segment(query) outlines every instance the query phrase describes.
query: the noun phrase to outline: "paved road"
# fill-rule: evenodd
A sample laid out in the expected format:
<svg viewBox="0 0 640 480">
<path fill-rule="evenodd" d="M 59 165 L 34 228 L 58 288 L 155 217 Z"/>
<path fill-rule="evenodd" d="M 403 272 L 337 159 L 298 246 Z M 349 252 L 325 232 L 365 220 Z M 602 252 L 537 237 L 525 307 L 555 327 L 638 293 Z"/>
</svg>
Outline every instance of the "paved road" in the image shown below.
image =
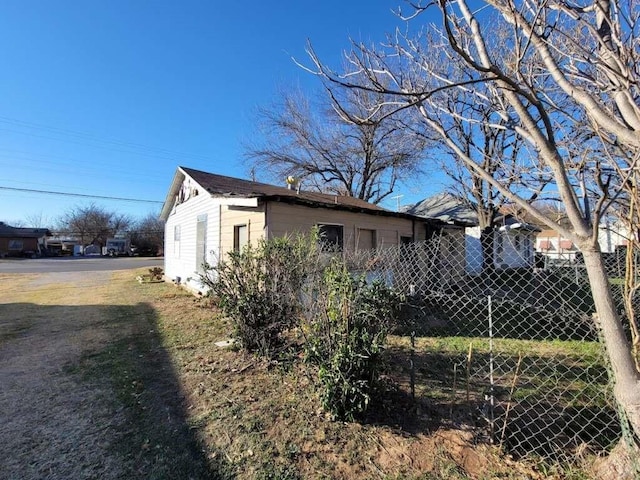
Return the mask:
<svg viewBox="0 0 640 480">
<path fill-rule="evenodd" d="M 66 272 L 103 271 L 122 270 L 146 267 L 163 267 L 164 260 L 160 257 L 123 257 L 119 258 L 103 257 L 56 257 L 54 258 L 28 259 L 0 259 L 0 273 L 43 273 Z"/>
</svg>

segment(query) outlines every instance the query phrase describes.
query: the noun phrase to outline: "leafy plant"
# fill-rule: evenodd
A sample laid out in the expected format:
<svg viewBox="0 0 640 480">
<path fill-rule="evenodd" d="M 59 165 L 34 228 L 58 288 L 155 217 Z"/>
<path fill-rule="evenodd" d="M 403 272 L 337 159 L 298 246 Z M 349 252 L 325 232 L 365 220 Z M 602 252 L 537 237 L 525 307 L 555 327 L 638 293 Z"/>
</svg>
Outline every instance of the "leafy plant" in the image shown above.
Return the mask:
<svg viewBox="0 0 640 480">
<path fill-rule="evenodd" d="M 364 276 L 352 277 L 342 260 L 334 258 L 324 272 L 315 294 L 316 310 L 311 312 L 306 327 L 306 359 L 318 367 L 318 378 L 322 387 L 322 406 L 336 418 L 351 420 L 367 410 L 377 385 L 382 365 L 382 355 L 391 320 L 399 307 L 399 296 L 391 289 L 378 281 L 367 283 Z"/>
<path fill-rule="evenodd" d="M 269 357 L 273 356 L 282 342 L 282 333 L 296 324 L 301 310 L 301 300 L 300 291 L 313 265 L 315 243 L 304 236 L 260 240 L 256 246 L 248 245 L 241 251 L 230 252 L 226 260 L 216 265 L 205 265 L 205 272 L 201 277 L 202 283 L 209 288 L 210 294 L 217 298 L 220 307 L 233 323 L 235 335 L 244 349 Z"/>
</svg>

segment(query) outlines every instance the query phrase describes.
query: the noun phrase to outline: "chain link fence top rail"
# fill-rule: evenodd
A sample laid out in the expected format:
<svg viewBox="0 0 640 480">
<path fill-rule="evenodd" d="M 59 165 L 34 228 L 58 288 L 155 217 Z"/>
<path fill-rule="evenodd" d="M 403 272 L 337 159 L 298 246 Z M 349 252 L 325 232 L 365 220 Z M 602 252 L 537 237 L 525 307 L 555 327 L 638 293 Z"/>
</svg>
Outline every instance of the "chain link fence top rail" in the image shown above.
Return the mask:
<svg viewBox="0 0 640 480">
<path fill-rule="evenodd" d="M 409 336 L 413 333 L 418 337 L 412 352 L 412 387 L 418 401 L 445 406 L 452 422 L 474 426 L 478 438 L 491 442 L 518 456 L 539 456 L 549 461 L 574 462 L 585 454 L 601 454 L 610 450 L 620 439 L 621 429 L 604 354 L 593 319 L 595 309 L 585 269 L 579 262 L 553 263 L 540 268 L 488 269 L 478 274 L 467 273 L 468 254 L 456 252 L 454 244 L 440 237 L 427 242 L 344 254 L 352 273 L 365 275 L 368 280 L 379 280 L 401 291 L 406 299 L 396 334 Z M 620 280 L 624 265 L 614 258 L 610 267 L 612 287 L 623 315 Z"/>
</svg>

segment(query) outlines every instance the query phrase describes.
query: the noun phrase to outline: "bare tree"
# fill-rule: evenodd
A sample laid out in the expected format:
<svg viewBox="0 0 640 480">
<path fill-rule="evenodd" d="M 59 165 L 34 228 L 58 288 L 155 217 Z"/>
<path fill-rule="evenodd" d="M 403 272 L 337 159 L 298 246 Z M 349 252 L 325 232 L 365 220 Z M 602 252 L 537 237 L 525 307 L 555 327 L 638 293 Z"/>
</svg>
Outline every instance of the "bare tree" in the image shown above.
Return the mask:
<svg viewBox="0 0 640 480">
<path fill-rule="evenodd" d="M 598 240 L 599 221 L 617 197 L 633 166 L 627 160 L 637 157 L 640 146 L 640 110 L 638 98 L 640 90 L 639 3 L 620 0 L 597 0 L 580 2 L 581 6 L 565 1 L 541 2 L 530 0 L 487 0 L 474 12 L 466 0 L 438 0 L 427 6 L 416 4 L 407 19 L 415 22 L 429 8 L 435 8 L 441 17 L 439 44 L 422 44 L 398 33 L 391 38 L 385 50 L 378 51 L 357 44 L 347 59 L 351 67 L 346 75 L 338 75 L 326 67 L 310 49 L 316 73 L 344 87 L 361 88 L 382 93 L 400 108 L 416 107 L 425 122 L 469 170 L 488 183 L 512 203 L 546 226 L 554 229 L 577 245 L 583 255 L 594 299 L 597 317 L 615 378 L 615 394 L 636 434 L 640 436 L 640 375 L 635 366 L 628 341 L 614 303 Z M 508 129 L 527 143 L 535 154 L 530 158 L 537 177 L 550 179 L 567 215 L 567 224 L 562 224 L 529 202 L 522 192 L 504 185 L 465 153 L 464 147 L 437 120 L 439 114 L 454 117 L 459 113 L 448 108 L 441 93 L 460 92 L 486 102 L 486 86 L 495 89 L 496 95 L 492 102 L 495 116 L 482 122 L 490 129 Z M 464 62 L 473 74 L 471 78 L 456 76 L 454 71 L 442 72 L 441 58 L 431 53 L 444 47 L 452 56 Z M 353 74 L 367 77 L 367 83 L 349 81 Z M 598 188 L 597 198 L 586 194 L 587 185 Z M 595 151 L 611 153 L 602 159 L 591 154 Z M 501 124 L 494 121 L 496 117 L 505 120 Z"/>
<path fill-rule="evenodd" d="M 74 207 L 65 213 L 60 221 L 60 230 L 69 235 L 80 238 L 81 243 L 85 246 L 91 244 L 99 245 L 101 247 L 105 245 L 107 238 L 126 232 L 132 222 L 129 216 L 115 212 L 107 210 L 94 204 L 86 206 L 78 206 Z"/>
<path fill-rule="evenodd" d="M 523 192 L 529 186 L 530 193 L 527 198 L 532 201 L 538 196 L 546 183 L 532 178 L 522 158 L 528 155 L 526 145 L 519 136 L 503 126 L 506 120 L 494 117 L 492 102 L 480 102 L 463 92 L 450 92 L 442 97 L 447 108 L 434 111 L 433 121 L 442 127 L 458 146 L 463 149 L 465 155 L 498 183 L 509 189 L 518 189 Z M 450 188 L 474 210 L 477 216 L 482 250 L 483 272 L 488 273 L 493 269 L 494 234 L 495 222 L 501 212 L 508 204 L 507 200 L 493 185 L 460 161 L 457 153 L 446 144 L 436 139 L 432 142 L 446 153 L 441 158 L 441 168 L 454 182 Z M 488 98 L 493 98 L 495 94 L 490 87 L 485 93 Z M 463 65 L 459 70 L 462 75 L 469 76 Z M 488 125 L 492 122 L 501 128 L 493 128 Z M 451 58 L 446 58 L 449 64 L 447 68 L 451 68 Z"/>
<path fill-rule="evenodd" d="M 628 194 L 628 207 L 623 219 L 628 231 L 625 265 L 624 297 L 626 314 L 631 328 L 633 349 L 636 366 L 640 371 L 640 327 L 638 323 L 639 310 L 637 306 L 640 299 L 640 169 L 636 168 L 633 175 L 625 186 Z"/>
<path fill-rule="evenodd" d="M 130 235 L 131 243 L 137 247 L 137 251 L 141 254 L 156 255 L 164 250 L 164 221 L 156 214 L 149 214 L 144 217 L 136 221 L 132 225 Z"/>
<path fill-rule="evenodd" d="M 33 228 L 50 228 L 53 223 L 54 222 L 41 211 L 27 216 L 25 218 L 26 225 Z"/>
<path fill-rule="evenodd" d="M 361 90 L 332 88 L 326 90 L 327 95 L 321 97 L 320 105 L 314 107 L 302 93 L 283 93 L 281 104 L 259 110 L 259 121 L 264 133 L 264 142 L 247 146 L 246 156 L 252 164 L 252 171 L 264 171 L 273 179 L 282 181 L 290 175 L 304 182 L 304 188 L 356 197 L 377 204 L 394 192 L 399 180 L 411 179 L 419 170 L 426 144 L 424 136 L 419 135 L 405 124 L 406 115 L 391 112 L 392 108 L 384 106 L 383 94 Z M 382 105 L 379 112 L 365 115 L 376 105 Z"/>
<path fill-rule="evenodd" d="M 625 313 L 631 331 L 633 351 L 637 369 L 640 370 L 640 326 L 637 321 L 640 314 L 638 306 L 640 299 L 640 156 L 635 162 L 630 175 L 626 176 L 626 181 L 620 186 L 621 193 L 618 197 L 615 205 L 610 214 L 618 228 L 616 234 L 623 234 L 626 240 L 623 294 Z M 619 172 L 624 178 L 624 172 Z"/>
</svg>

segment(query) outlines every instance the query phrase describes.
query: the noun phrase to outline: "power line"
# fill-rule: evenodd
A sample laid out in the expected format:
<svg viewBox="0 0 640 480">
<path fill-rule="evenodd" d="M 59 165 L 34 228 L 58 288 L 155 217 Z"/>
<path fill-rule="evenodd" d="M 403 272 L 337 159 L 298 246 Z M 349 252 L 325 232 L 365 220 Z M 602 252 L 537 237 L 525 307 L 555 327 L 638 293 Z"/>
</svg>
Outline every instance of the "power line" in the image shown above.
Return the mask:
<svg viewBox="0 0 640 480">
<path fill-rule="evenodd" d="M 22 192 L 45 194 L 52 195 L 76 197 L 109 200 L 113 200 L 130 202 L 145 203 L 162 204 L 165 202 L 151 200 L 126 198 L 120 197 L 104 196 L 64 192 L 31 189 L 0 186 L 0 190 L 8 190 Z"/>
<path fill-rule="evenodd" d="M 108 175 L 112 178 L 122 180 L 127 180 L 132 176 L 143 177 L 147 180 L 153 178 L 159 181 L 166 181 L 166 176 L 149 172 L 132 172 L 130 168 L 126 168 L 126 175 L 122 173 L 124 169 L 118 170 L 113 169 L 113 161 L 107 160 L 97 160 L 93 159 L 89 162 L 85 160 L 75 159 L 66 156 L 51 154 L 33 153 L 0 148 L 0 158 L 8 160 L 3 162 L 5 167 L 16 169 L 23 169 L 31 171 L 34 164 L 38 169 L 38 171 L 46 171 L 61 172 L 61 167 L 65 167 L 64 171 L 77 170 L 80 165 L 84 172 L 94 172 L 99 173 L 103 177 L 110 173 L 116 173 L 116 175 Z M 47 157 L 60 159 L 64 160 L 43 160 Z M 51 167 L 46 167 L 41 165 L 51 165 Z"/>
<path fill-rule="evenodd" d="M 211 160 L 210 156 L 200 154 L 181 152 L 165 148 L 151 146 L 140 143 L 120 140 L 115 138 L 105 138 L 89 133 L 60 128 L 37 123 L 29 122 L 4 116 L 0 116 L 0 122 L 22 128 L 41 130 L 59 136 L 57 137 L 49 137 L 25 132 L 2 129 L 13 133 L 22 134 L 54 140 L 59 140 L 83 144 L 99 148 L 110 149 L 114 151 L 129 153 L 145 156 L 157 157 L 174 160 L 177 157 L 183 158 L 187 157 L 199 160 Z M 124 150 L 108 147 L 108 145 L 126 148 L 130 150 Z"/>
</svg>

